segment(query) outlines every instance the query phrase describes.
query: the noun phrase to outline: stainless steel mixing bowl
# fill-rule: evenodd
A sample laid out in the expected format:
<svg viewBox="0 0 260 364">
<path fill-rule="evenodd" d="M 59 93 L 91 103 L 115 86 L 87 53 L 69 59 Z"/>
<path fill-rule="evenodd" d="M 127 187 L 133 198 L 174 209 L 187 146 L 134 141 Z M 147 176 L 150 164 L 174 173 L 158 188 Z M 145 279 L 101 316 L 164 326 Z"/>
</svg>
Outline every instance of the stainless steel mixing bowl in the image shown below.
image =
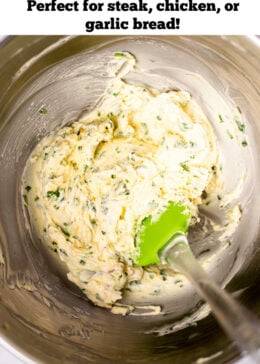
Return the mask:
<svg viewBox="0 0 260 364">
<path fill-rule="evenodd" d="M 228 251 L 221 248 L 211 272 L 220 283 L 228 283 L 227 289 L 255 314 L 260 314 L 259 271 L 260 234 L 259 225 L 260 210 L 259 167 L 260 116 L 259 89 L 259 63 L 260 49 L 256 39 L 243 37 L 115 37 L 93 36 L 80 37 L 36 36 L 7 38 L 0 48 L 0 329 L 2 338 L 29 358 L 45 363 L 149 363 L 153 362 L 182 364 L 197 363 L 226 363 L 235 361 L 239 356 L 236 348 L 223 333 L 212 316 L 203 314 L 207 308 L 192 290 L 184 304 L 169 304 L 165 314 L 158 316 L 117 316 L 104 309 L 93 306 L 64 276 L 48 258 L 37 238 L 30 234 L 23 212 L 20 190 L 22 172 L 26 161 L 35 144 L 49 132 L 76 119 L 83 110 L 88 109 L 99 99 L 107 76 L 103 70 L 104 60 L 95 56 L 107 48 L 128 50 L 146 42 L 150 51 L 159 57 L 169 58 L 173 65 L 191 72 L 199 72 L 224 94 L 228 95 L 237 104 L 247 120 L 251 158 L 250 172 L 251 178 L 242 198 L 244 212 L 232 246 Z M 244 164 L 230 151 L 231 159 L 227 156 L 231 177 Z M 197 256 L 205 254 L 205 247 L 196 243 L 195 236 L 193 248 Z M 46 115 L 38 111 L 44 107 L 48 111 Z M 98 66 L 100 73 L 98 78 L 95 73 Z M 167 74 L 167 69 L 162 68 L 160 72 Z M 95 60 L 95 69 L 90 67 Z"/>
</svg>

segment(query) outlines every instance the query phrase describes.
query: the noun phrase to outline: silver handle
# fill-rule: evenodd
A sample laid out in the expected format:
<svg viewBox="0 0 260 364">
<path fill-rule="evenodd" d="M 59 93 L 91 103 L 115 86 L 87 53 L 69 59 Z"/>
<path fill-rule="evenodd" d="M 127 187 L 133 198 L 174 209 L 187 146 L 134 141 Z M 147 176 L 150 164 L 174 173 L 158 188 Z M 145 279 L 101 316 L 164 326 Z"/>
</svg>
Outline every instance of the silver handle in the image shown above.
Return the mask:
<svg viewBox="0 0 260 364">
<path fill-rule="evenodd" d="M 190 248 L 186 237 L 183 235 L 172 239 L 162 253 L 161 258 L 163 262 L 168 264 L 174 269 L 184 274 L 193 284 L 202 297 L 208 302 L 212 309 L 213 313 L 226 332 L 233 340 L 242 352 L 249 354 L 252 361 L 259 364 L 260 362 L 260 324 L 257 318 L 244 308 L 225 291 L 216 284 L 207 274 L 199 264 L 195 258 Z"/>
</svg>

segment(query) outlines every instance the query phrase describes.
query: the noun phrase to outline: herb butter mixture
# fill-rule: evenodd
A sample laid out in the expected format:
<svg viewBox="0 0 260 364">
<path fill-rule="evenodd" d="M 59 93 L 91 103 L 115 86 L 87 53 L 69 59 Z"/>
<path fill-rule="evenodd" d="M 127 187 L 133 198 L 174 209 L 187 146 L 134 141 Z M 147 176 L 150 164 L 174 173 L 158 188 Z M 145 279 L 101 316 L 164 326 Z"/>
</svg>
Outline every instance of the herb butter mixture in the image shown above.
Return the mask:
<svg viewBox="0 0 260 364">
<path fill-rule="evenodd" d="M 211 126 L 200 108 L 187 92 L 181 91 L 160 92 L 146 87 L 126 83 L 116 76 L 110 83 L 102 99 L 93 110 L 80 120 L 45 137 L 36 147 L 27 163 L 24 176 L 23 195 L 31 217 L 31 221 L 43 241 L 69 268 L 68 278 L 78 286 L 94 304 L 104 307 L 113 307 L 131 287 L 134 283 L 138 282 L 140 291 L 144 283 L 147 295 L 163 291 L 167 275 L 175 275 L 166 269 L 162 271 L 159 266 L 142 268 L 135 266 L 134 261 L 136 250 L 134 242 L 136 230 L 146 216 L 158 214 L 170 200 L 180 202 L 190 207 L 192 215 L 191 224 L 197 220 L 197 207 L 202 201 L 202 196 L 209 192 L 211 185 L 216 183 L 216 168 L 218 156 L 216 141 Z M 152 283 L 152 278 L 158 278 L 156 288 Z M 127 59 L 131 55 L 119 53 Z"/>
</svg>

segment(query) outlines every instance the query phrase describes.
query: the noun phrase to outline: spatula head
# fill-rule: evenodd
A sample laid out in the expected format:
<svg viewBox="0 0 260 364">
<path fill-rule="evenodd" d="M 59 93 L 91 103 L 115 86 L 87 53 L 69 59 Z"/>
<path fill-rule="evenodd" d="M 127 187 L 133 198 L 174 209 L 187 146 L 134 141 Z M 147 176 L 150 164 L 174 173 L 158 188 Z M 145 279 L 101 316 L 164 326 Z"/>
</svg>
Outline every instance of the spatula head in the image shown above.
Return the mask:
<svg viewBox="0 0 260 364">
<path fill-rule="evenodd" d="M 137 250 L 137 254 L 135 259 L 135 263 L 140 266 L 144 266 L 161 262 L 158 256 L 158 252 L 167 242 L 173 234 L 180 232 L 185 233 L 187 232 L 190 219 L 190 211 L 186 206 L 170 201 L 163 212 L 159 215 L 157 219 L 148 216 L 144 218 L 135 236 L 135 243 Z"/>
</svg>

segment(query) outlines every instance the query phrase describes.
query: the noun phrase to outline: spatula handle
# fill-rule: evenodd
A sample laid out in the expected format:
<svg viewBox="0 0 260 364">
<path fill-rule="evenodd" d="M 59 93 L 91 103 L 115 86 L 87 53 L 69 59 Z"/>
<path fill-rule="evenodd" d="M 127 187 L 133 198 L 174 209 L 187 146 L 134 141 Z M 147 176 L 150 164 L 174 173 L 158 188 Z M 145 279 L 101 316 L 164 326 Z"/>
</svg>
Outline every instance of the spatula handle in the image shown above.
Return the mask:
<svg viewBox="0 0 260 364">
<path fill-rule="evenodd" d="M 203 298 L 208 302 L 215 316 L 226 332 L 234 341 L 242 352 L 246 352 L 255 363 L 260 363 L 260 324 L 257 318 L 248 311 L 232 298 L 232 296 L 218 286 L 207 274 L 198 263 L 190 249 L 185 235 L 176 237 L 163 253 L 162 261 L 185 275 L 194 285 Z"/>
</svg>

